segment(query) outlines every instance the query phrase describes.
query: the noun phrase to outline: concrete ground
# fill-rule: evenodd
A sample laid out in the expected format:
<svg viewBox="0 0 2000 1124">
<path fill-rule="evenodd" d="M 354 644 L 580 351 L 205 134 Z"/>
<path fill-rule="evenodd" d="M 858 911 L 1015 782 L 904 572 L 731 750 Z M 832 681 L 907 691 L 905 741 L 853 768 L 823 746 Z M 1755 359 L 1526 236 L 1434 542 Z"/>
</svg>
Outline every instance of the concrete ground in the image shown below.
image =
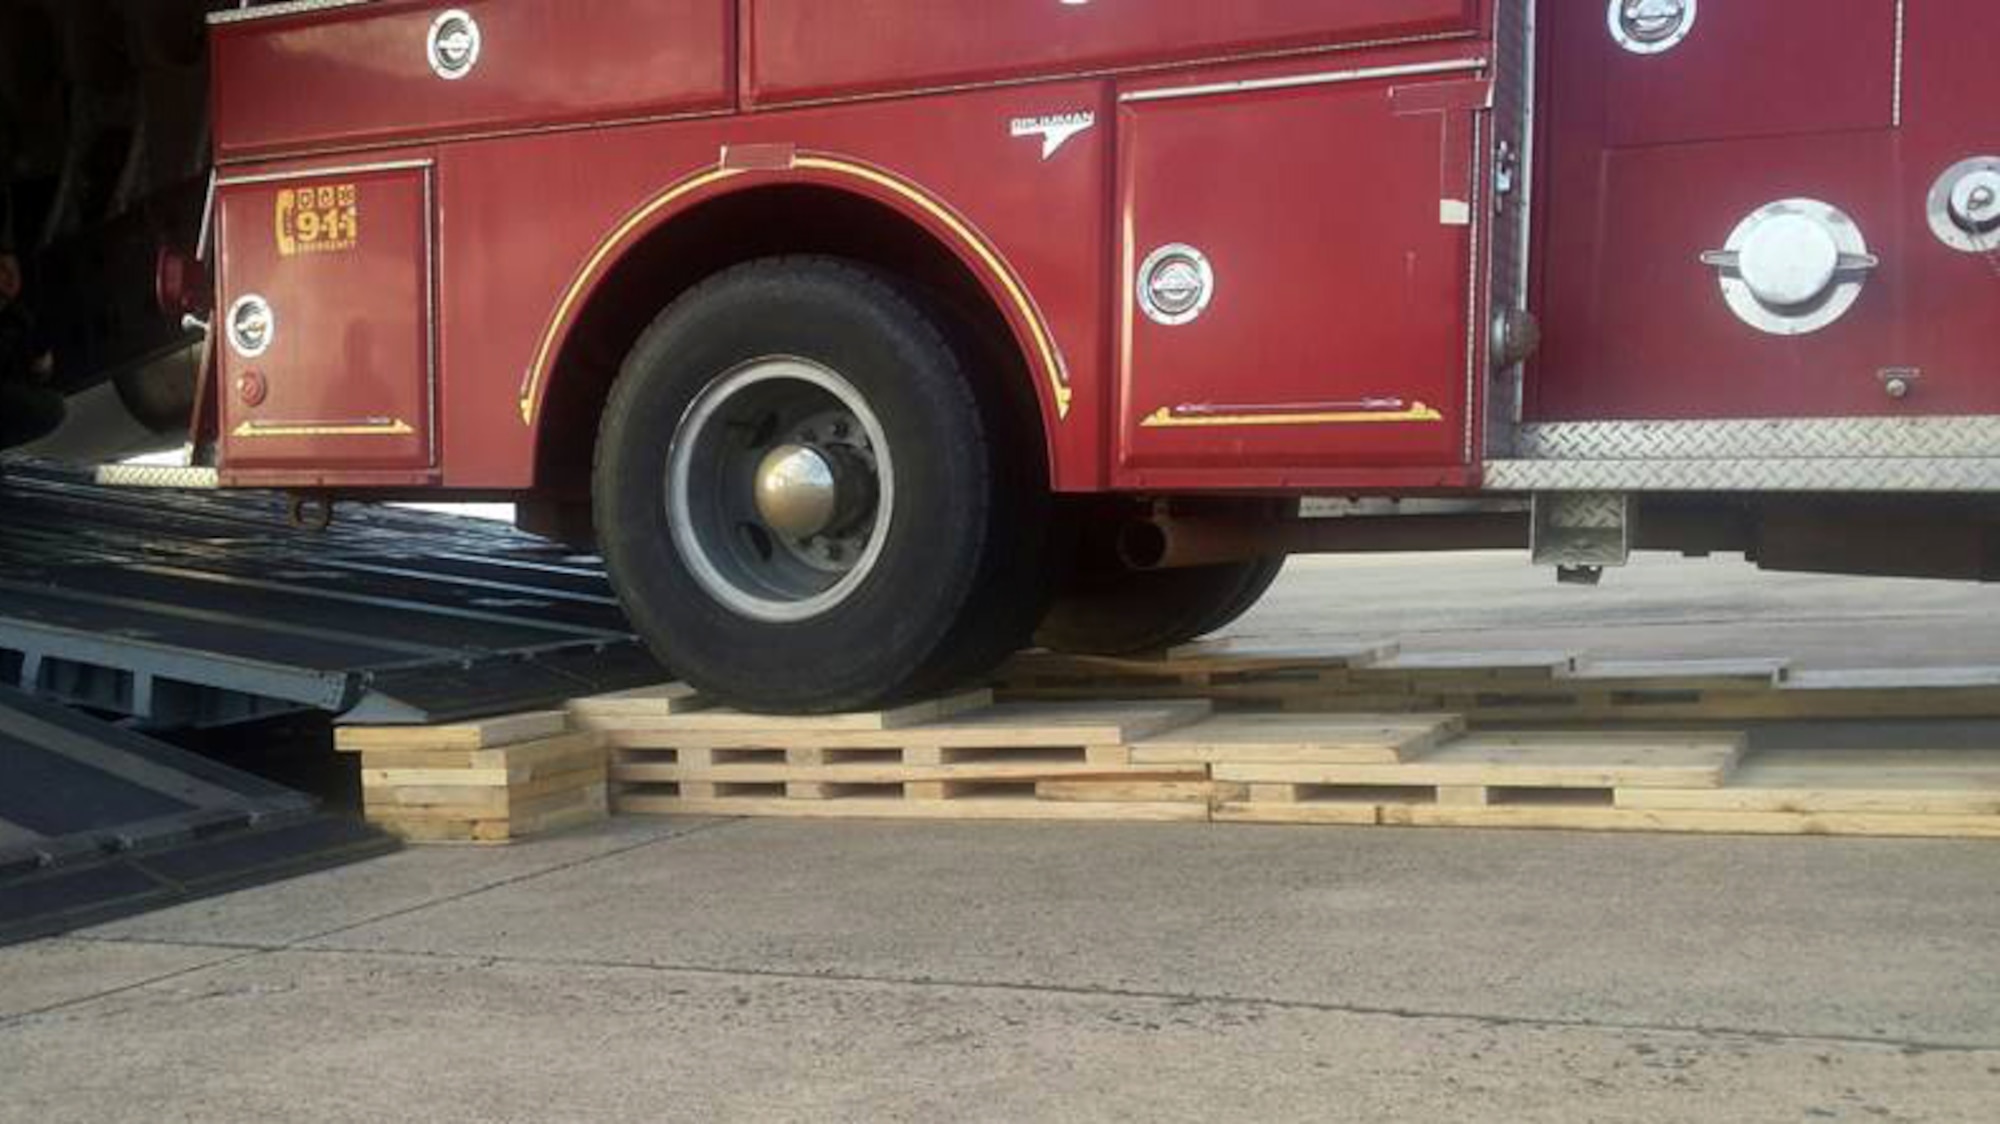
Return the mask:
<svg viewBox="0 0 2000 1124">
<path fill-rule="evenodd" d="M 2000 1118 L 2000 847 L 1986 843 L 1169 825 L 937 824 L 622 819 L 594 830 L 498 851 L 425 849 L 0 952 L 0 1120 L 990 1120 L 1993 1121 Z M 1793 654 L 1824 664 L 2000 662 L 2000 599 L 1979 588 L 1760 576 L 1723 563 L 1638 567 L 1597 592 L 1555 588 L 1512 558 L 1305 563 L 1241 629 L 1245 634 L 1403 634 L 1411 647 L 1583 647 L 1604 654 Z"/>
</svg>

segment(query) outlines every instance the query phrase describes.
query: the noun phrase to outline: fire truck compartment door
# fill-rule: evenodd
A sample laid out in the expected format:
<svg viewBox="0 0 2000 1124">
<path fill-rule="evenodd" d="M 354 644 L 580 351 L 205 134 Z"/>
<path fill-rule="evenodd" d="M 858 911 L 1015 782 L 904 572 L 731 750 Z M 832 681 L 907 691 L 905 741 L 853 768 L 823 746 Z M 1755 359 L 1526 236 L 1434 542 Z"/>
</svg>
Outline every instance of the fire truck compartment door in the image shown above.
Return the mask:
<svg viewBox="0 0 2000 1124">
<path fill-rule="evenodd" d="M 1950 169 L 2000 154 L 1991 112 L 2000 91 L 1991 45 L 2000 37 L 2000 7 L 1987 0 L 1759 0 L 1755 3 L 1702 3 L 1684 41 L 1655 55 L 1627 52 L 1608 34 L 1601 5 L 1546 4 L 1536 187 L 1535 308 L 1544 342 L 1528 371 L 1525 415 L 1539 423 L 1988 415 L 2000 413 L 2000 287 L 1995 260 L 1941 212 Z M 1811 253 L 1829 246 L 1839 252 L 1831 279 L 1812 272 Z"/>
<path fill-rule="evenodd" d="M 221 277 L 217 321 L 223 466 L 232 470 L 309 469 L 317 473 L 428 469 L 433 463 L 432 239 L 429 167 L 409 167 L 223 185 L 220 194 Z"/>
<path fill-rule="evenodd" d="M 1476 112 L 1452 108 L 1446 82 L 1387 78 L 1245 92 L 1203 93 L 1124 101 L 1120 126 L 1121 287 L 1115 297 L 1121 318 L 1119 467 L 1125 475 L 1151 468 L 1268 470 L 1456 466 L 1468 460 L 1469 334 L 1476 203 L 1472 193 Z"/>
</svg>

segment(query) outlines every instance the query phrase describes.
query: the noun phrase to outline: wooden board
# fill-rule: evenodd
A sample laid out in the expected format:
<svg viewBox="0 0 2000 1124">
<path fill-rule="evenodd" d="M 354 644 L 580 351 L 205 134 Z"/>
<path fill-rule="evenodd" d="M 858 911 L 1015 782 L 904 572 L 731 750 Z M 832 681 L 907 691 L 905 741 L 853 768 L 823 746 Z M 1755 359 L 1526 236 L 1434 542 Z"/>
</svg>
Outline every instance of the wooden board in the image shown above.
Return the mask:
<svg viewBox="0 0 2000 1124">
<path fill-rule="evenodd" d="M 1221 639 L 1198 641 L 1171 649 L 1164 659 L 1092 659 L 1088 663 L 1155 672 L 1170 669 L 1176 673 L 1185 670 L 1213 673 L 1367 667 L 1395 657 L 1401 652 L 1399 642 L 1375 639 L 1363 641 L 1295 641 L 1260 639 Z"/>
<path fill-rule="evenodd" d="M 669 717 L 708 709 L 710 705 L 694 688 L 682 683 L 667 683 L 573 700 L 568 703 L 568 711 L 578 724 L 586 726 L 632 718 Z"/>
<path fill-rule="evenodd" d="M 716 729 L 694 719 L 708 716 L 623 720 L 602 730 L 608 744 L 619 749 L 710 749 L 755 748 L 884 749 L 924 747 L 960 749 L 1101 746 L 1121 745 L 1198 721 L 1213 711 L 1209 702 L 1191 701 L 1075 703 L 1002 703 L 920 725 L 886 730 L 788 728 Z"/>
<path fill-rule="evenodd" d="M 1382 826 L 1727 834 L 1861 836 L 1928 838 L 2000 838 L 2000 817 L 1984 816 L 1750 812 L 1541 807 L 1359 806 L 1226 802 L 1215 807 L 1216 822 L 1267 824 L 1338 824 Z"/>
<path fill-rule="evenodd" d="M 1474 734 L 1402 764 L 1214 764 L 1214 779 L 1241 783 L 1371 787 L 1470 786 L 1534 789 L 1646 787 L 1694 788 L 1719 786 L 1732 770 L 1745 745 L 1740 734 L 1588 734 L 1556 733 Z"/>
<path fill-rule="evenodd" d="M 1260 764 L 1395 764 L 1426 752 L 1462 734 L 1464 721 L 1456 715 L 1369 715 L 1335 716 L 1274 714 L 1219 716 L 1163 734 L 1153 735 L 1131 746 L 1134 764 L 1215 763 Z"/>
<path fill-rule="evenodd" d="M 1959 816 L 2000 816 L 2000 750 L 1793 749 L 1759 751 L 1740 766 L 1727 787 L 1706 790 L 1648 789 L 1619 790 L 1616 803 L 1621 808 L 1852 814 L 1913 814 Z"/>
<path fill-rule="evenodd" d="M 343 752 L 481 750 L 554 737 L 569 732 L 568 714 L 561 711 L 524 713 L 465 724 L 434 726 L 350 726 L 336 730 L 336 748 Z"/>
<path fill-rule="evenodd" d="M 991 690 L 979 689 L 886 710 L 829 715 L 799 716 L 756 715 L 728 709 L 700 710 L 666 719 L 675 731 L 689 733 L 717 733 L 777 736 L 807 733 L 872 732 L 899 730 L 944 720 L 953 716 L 989 707 L 994 700 Z M 631 728 L 621 721 L 620 728 Z"/>
<path fill-rule="evenodd" d="M 806 800 L 784 798 L 707 800 L 625 794 L 616 799 L 619 812 L 716 816 L 957 820 L 1048 820 L 1122 822 L 1206 822 L 1210 815 L 1207 802 L 1170 801 L 1148 802 L 1042 800 L 1029 798 L 930 800 L 874 798 Z"/>
<path fill-rule="evenodd" d="M 1594 660 L 1579 664 L 1567 678 L 1576 683 L 1632 688 L 1651 686 L 1663 689 L 1767 689 L 1783 682 L 1789 673 L 1790 661 L 1776 658 L 1742 658 L 1712 659 L 1690 658 L 1667 660 Z"/>
</svg>

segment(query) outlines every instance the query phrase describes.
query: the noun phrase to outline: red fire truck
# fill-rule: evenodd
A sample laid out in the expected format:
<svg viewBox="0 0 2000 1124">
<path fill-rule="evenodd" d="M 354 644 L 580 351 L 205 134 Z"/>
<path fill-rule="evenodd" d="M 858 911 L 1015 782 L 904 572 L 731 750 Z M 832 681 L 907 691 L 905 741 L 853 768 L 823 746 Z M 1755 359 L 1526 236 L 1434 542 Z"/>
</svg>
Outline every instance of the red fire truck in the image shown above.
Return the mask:
<svg viewBox="0 0 2000 1124">
<path fill-rule="evenodd" d="M 776 710 L 872 705 L 965 681 L 1029 639 L 1078 652 L 1141 652 L 1214 630 L 1251 606 L 1291 552 L 1516 545 L 1585 579 L 1637 549 L 1744 552 L 1769 567 L 1987 579 L 1996 572 L 1993 494 L 2000 486 L 2000 70 L 2000 8 L 1980 0 L 449 0 L 301 0 L 208 12 L 212 159 L 205 206 L 179 210 L 157 288 L 213 337 L 189 417 L 202 464 L 219 484 L 333 497 L 508 496 L 534 528 L 598 543 L 634 623 L 674 670 L 723 698 Z M 56 350 L 29 356 L 77 388 L 105 369 Z"/>
</svg>

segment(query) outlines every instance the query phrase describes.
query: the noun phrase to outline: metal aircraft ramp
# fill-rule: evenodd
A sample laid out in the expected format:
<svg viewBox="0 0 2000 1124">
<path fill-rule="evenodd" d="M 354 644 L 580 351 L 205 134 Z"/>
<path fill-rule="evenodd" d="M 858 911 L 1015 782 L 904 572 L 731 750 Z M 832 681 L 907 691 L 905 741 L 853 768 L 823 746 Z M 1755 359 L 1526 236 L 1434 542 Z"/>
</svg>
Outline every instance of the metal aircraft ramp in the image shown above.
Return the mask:
<svg viewBox="0 0 2000 1124">
<path fill-rule="evenodd" d="M 17 464 L 0 467 L 0 678 L 33 694 L 162 727 L 217 726 L 302 708 L 372 723 L 451 721 L 655 681 L 661 672 L 629 630 L 597 560 L 493 522 L 373 505 L 343 505 L 333 526 L 319 531 L 292 526 L 284 496 L 104 487 L 81 473 Z"/>
</svg>

